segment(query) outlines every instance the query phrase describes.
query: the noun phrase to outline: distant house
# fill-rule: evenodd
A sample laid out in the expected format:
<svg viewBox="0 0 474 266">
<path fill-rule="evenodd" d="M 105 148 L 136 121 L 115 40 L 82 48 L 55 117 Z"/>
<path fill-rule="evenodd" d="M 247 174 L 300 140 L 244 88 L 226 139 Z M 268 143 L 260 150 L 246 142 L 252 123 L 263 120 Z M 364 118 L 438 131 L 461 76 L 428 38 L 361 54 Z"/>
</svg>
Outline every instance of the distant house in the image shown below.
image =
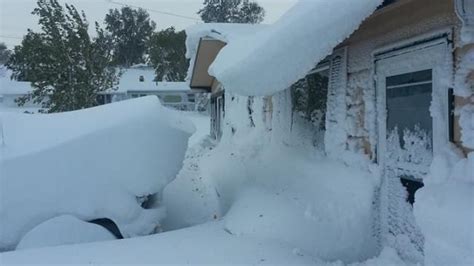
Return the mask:
<svg viewBox="0 0 474 266">
<path fill-rule="evenodd" d="M 7 111 L 19 111 L 17 102 L 16 104 L 16 99 L 22 96 L 26 95 L 32 91 L 32 88 L 29 82 L 23 82 L 10 79 L 12 73 L 4 67 L 0 65 L 0 110 Z M 20 111 L 29 112 L 37 112 L 41 108 L 41 104 L 34 103 L 30 101 L 23 106 Z"/>
<path fill-rule="evenodd" d="M 161 101 L 163 105 L 172 108 L 182 110 L 196 110 L 197 101 L 208 96 L 205 90 L 195 89 L 191 89 L 187 82 L 156 82 L 154 69 L 145 65 L 137 65 L 126 69 L 123 69 L 120 77 L 118 86 L 113 90 L 107 91 L 100 96 L 99 100 L 102 104 L 151 95 L 157 96 Z"/>
<path fill-rule="evenodd" d="M 380 228 L 382 235 L 381 241 L 395 247 L 402 255 L 407 256 L 409 252 L 422 252 L 422 237 L 415 224 L 413 215 L 403 210 L 411 210 L 407 202 L 413 203 L 415 190 L 423 186 L 423 177 L 427 173 L 434 155 L 440 154 L 446 145 L 453 144 L 468 154 L 474 147 L 462 139 L 470 137 L 469 126 L 463 131 L 458 110 L 465 106 L 474 104 L 474 0 L 391 0 L 385 2 L 360 24 L 359 28 L 340 39 L 323 58 L 314 58 L 312 66 L 301 73 L 291 73 L 295 68 L 282 65 L 254 68 L 274 63 L 273 59 L 285 56 L 295 63 L 308 61 L 308 55 L 292 51 L 308 47 L 301 45 L 312 35 L 320 39 L 314 43 L 314 49 L 321 49 L 317 42 L 326 43 L 325 34 L 330 37 L 338 27 L 328 27 L 325 32 L 308 30 L 304 33 L 298 26 L 298 20 L 305 18 L 284 17 L 268 30 L 250 25 L 222 25 L 216 24 L 198 25 L 187 30 L 189 56 L 192 62 L 190 88 L 202 88 L 211 91 L 211 135 L 218 140 L 227 131 L 230 136 L 240 130 L 229 122 L 226 114 L 237 104 L 242 105 L 239 110 L 249 117 L 249 124 L 254 125 L 253 108 L 263 108 L 264 114 L 259 122 L 268 125 L 268 135 L 276 135 L 275 130 L 292 130 L 297 116 L 295 103 L 298 92 L 310 91 L 308 99 L 313 102 L 310 116 L 314 116 L 317 121 L 314 131 L 323 131 L 321 142 L 328 157 L 340 158 L 348 151 L 368 157 L 380 166 L 384 173 L 383 187 L 378 203 L 381 209 Z M 279 93 L 262 97 L 250 96 L 246 102 L 234 101 L 235 93 L 226 91 L 226 81 L 237 90 L 246 92 L 256 84 L 255 79 L 261 78 L 260 84 L 277 84 L 294 76 L 305 77 Z M 224 58 L 234 66 L 220 73 L 226 80 L 210 75 L 209 67 Z M 284 33 L 281 29 L 297 31 L 296 38 L 285 38 L 285 46 L 277 47 Z M 227 81 L 239 78 L 240 89 L 235 84 Z M 397 237 L 404 235 L 406 241 L 397 242 Z M 240 46 L 230 46 L 237 40 Z M 262 40 L 255 36 L 265 34 Z M 286 112 L 290 114 L 285 117 L 281 115 Z M 272 49 L 265 49 L 267 43 Z"/>
<path fill-rule="evenodd" d="M 117 87 L 111 90 L 101 93 L 98 97 L 99 104 L 105 104 L 128 99 L 152 95 L 157 96 L 163 105 L 172 108 L 180 110 L 192 111 L 196 110 L 203 111 L 207 111 L 207 100 L 208 94 L 205 90 L 199 89 L 191 89 L 187 82 L 154 82 L 155 72 L 153 68 L 143 65 L 138 65 L 127 69 L 123 69 Z M 3 67 L 0 70 L 0 105 L 3 110 L 19 110 L 15 100 L 20 97 L 29 94 L 33 89 L 29 82 L 23 82 L 10 79 L 11 73 L 12 72 Z M 37 104 L 30 101 L 25 104 L 21 109 L 21 111 L 37 112 L 42 107 L 41 104 Z"/>
</svg>

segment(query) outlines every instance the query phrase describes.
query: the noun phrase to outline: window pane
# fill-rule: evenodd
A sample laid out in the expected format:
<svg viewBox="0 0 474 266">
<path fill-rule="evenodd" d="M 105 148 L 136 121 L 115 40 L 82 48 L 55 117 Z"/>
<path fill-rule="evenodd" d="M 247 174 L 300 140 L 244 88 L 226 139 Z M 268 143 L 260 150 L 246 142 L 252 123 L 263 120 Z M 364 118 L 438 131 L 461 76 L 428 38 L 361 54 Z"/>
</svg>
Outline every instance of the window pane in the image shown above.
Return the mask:
<svg viewBox="0 0 474 266">
<path fill-rule="evenodd" d="M 400 142 L 404 147 L 403 139 L 404 131 L 407 130 L 414 132 L 419 129 L 431 136 L 433 131 L 431 114 L 429 110 L 430 108 L 432 96 L 431 70 L 423 71 L 390 77 L 387 78 L 387 85 L 392 83 L 393 88 L 387 88 L 386 96 L 387 102 L 387 132 L 389 133 L 398 127 L 398 134 L 400 137 Z M 410 83 L 423 83 L 416 85 L 410 85 Z"/>
<path fill-rule="evenodd" d="M 432 71 L 430 70 L 424 70 L 422 71 L 414 72 L 396 76 L 388 77 L 386 81 L 386 86 L 389 87 L 401 85 L 406 84 L 423 82 L 432 80 Z"/>
<path fill-rule="evenodd" d="M 299 81 L 292 86 L 292 103 L 294 111 L 306 120 L 310 121 L 320 129 L 324 130 L 325 128 L 326 107 L 327 101 L 329 69 L 312 73 L 306 76 L 306 78 Z"/>
<path fill-rule="evenodd" d="M 182 101 L 182 97 L 179 95 L 167 95 L 163 97 L 163 101 L 166 103 L 178 103 Z"/>
</svg>

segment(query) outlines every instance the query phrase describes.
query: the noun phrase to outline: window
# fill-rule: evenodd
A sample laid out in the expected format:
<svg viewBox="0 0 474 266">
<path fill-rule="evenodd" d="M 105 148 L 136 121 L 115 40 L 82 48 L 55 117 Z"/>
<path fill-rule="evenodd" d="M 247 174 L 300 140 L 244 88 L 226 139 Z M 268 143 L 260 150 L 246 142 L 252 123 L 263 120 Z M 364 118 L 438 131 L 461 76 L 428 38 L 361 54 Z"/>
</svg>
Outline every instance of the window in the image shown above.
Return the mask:
<svg viewBox="0 0 474 266">
<path fill-rule="evenodd" d="M 179 95 L 167 95 L 163 96 L 163 102 L 166 103 L 178 103 L 182 102 L 182 97 Z"/>
<path fill-rule="evenodd" d="M 387 133 L 397 129 L 400 140 L 400 144 L 403 148 L 405 145 L 403 136 L 406 130 L 413 132 L 418 131 L 422 131 L 426 133 L 430 136 L 432 135 L 433 127 L 432 119 L 430 113 L 430 108 L 432 97 L 432 70 L 425 70 L 401 75 L 387 77 L 386 81 L 387 93 L 386 91 L 387 119 Z"/>
<path fill-rule="evenodd" d="M 195 101 L 195 95 L 193 94 L 188 94 L 187 97 L 188 97 L 188 101 L 192 103 L 196 102 Z"/>
<path fill-rule="evenodd" d="M 325 129 L 326 114 L 328 94 L 329 76 L 329 64 L 322 64 L 315 69 L 303 79 L 294 84 L 292 88 L 292 92 L 293 110 L 303 118 L 311 122 L 321 130 Z"/>
</svg>

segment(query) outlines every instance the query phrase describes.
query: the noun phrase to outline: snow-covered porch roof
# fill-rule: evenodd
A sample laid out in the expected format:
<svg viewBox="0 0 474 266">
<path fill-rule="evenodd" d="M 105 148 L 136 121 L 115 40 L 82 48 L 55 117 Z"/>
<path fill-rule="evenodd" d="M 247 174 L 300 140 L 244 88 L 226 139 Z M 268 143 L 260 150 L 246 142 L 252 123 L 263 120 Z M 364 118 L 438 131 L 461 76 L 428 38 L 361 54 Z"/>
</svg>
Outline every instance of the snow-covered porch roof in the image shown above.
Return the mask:
<svg viewBox="0 0 474 266">
<path fill-rule="evenodd" d="M 256 34 L 263 29 L 268 27 L 268 25 L 233 24 L 230 23 L 208 23 L 204 24 L 199 24 L 186 29 L 187 38 L 186 41 L 186 45 L 187 51 L 186 56 L 190 61 L 190 66 L 188 70 L 188 79 L 190 87 L 194 89 L 203 89 L 210 90 L 215 78 L 208 74 L 208 70 L 211 64 L 215 59 L 217 55 L 226 44 L 238 38 L 242 38 L 248 35 Z"/>
<path fill-rule="evenodd" d="M 383 0 L 344 0 L 318 1 L 300 0 L 292 9 L 273 25 L 263 29 L 256 34 L 250 34 L 239 36 L 226 44 L 210 67 L 209 74 L 221 82 L 227 90 L 243 95 L 268 95 L 288 88 L 296 81 L 302 78 L 320 61 L 332 53 L 333 49 L 358 28 L 362 21 L 374 12 Z"/>
</svg>

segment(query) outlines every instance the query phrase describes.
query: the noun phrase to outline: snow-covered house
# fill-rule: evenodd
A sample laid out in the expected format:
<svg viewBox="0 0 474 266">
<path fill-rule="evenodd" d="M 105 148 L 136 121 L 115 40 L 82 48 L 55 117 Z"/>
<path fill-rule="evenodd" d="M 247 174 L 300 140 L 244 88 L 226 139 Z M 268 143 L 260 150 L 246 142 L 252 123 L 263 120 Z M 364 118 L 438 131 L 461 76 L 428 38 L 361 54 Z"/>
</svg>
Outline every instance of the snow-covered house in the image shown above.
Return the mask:
<svg viewBox="0 0 474 266">
<path fill-rule="evenodd" d="M 4 111 L 8 110 L 13 111 L 25 111 L 34 112 L 38 111 L 41 107 L 41 105 L 36 103 L 30 102 L 25 103 L 23 107 L 19 109 L 17 104 L 15 100 L 20 97 L 26 95 L 32 91 L 32 88 L 29 82 L 23 82 L 10 79 L 11 71 L 7 70 L 4 66 L 0 66 L 0 109 Z"/>
<path fill-rule="evenodd" d="M 207 97 L 205 90 L 191 89 L 187 82 L 156 82 L 154 69 L 145 65 L 138 65 L 122 70 L 116 90 L 107 91 L 101 98 L 101 103 L 107 103 L 151 95 L 157 96 L 165 106 L 181 110 L 195 110 L 198 98 Z"/>
<path fill-rule="evenodd" d="M 395 247 L 405 257 L 415 257 L 423 250 L 423 239 L 411 211 L 415 193 L 423 184 L 434 157 L 443 154 L 448 148 L 457 149 L 467 157 L 474 147 L 474 0 L 393 0 L 389 1 L 361 0 L 349 6 L 346 0 L 328 1 L 301 1 L 274 25 L 266 26 L 205 24 L 187 29 L 188 56 L 192 62 L 189 75 L 191 88 L 203 88 L 212 92 L 211 133 L 215 138 L 237 134 L 242 127 L 256 127 L 261 123 L 269 136 L 277 136 L 286 131 L 290 135 L 298 121 L 298 112 L 313 125 L 316 142 L 320 142 L 328 156 L 343 160 L 354 157 L 346 154 L 363 155 L 379 165 L 384 175 L 377 206 L 380 210 L 379 229 L 381 241 Z M 237 112 L 248 119 L 245 125 L 233 122 Z M 306 95 L 299 104 L 301 94 Z"/>
<path fill-rule="evenodd" d="M 190 88 L 187 82 L 158 82 L 154 81 L 155 75 L 154 69 L 145 65 L 137 65 L 130 68 L 122 70 L 119 79 L 119 83 L 114 89 L 101 93 L 98 97 L 99 104 L 104 104 L 151 95 L 157 96 L 163 105 L 169 107 L 181 110 L 189 110 L 193 111 L 199 109 L 206 110 L 207 91 L 203 90 Z M 3 66 L 0 69 L 0 107 L 4 110 L 36 112 L 42 108 L 41 104 L 35 103 L 31 101 L 26 102 L 24 106 L 19 108 L 15 100 L 32 92 L 33 88 L 29 82 L 17 81 L 10 78 L 12 73 Z"/>
</svg>

